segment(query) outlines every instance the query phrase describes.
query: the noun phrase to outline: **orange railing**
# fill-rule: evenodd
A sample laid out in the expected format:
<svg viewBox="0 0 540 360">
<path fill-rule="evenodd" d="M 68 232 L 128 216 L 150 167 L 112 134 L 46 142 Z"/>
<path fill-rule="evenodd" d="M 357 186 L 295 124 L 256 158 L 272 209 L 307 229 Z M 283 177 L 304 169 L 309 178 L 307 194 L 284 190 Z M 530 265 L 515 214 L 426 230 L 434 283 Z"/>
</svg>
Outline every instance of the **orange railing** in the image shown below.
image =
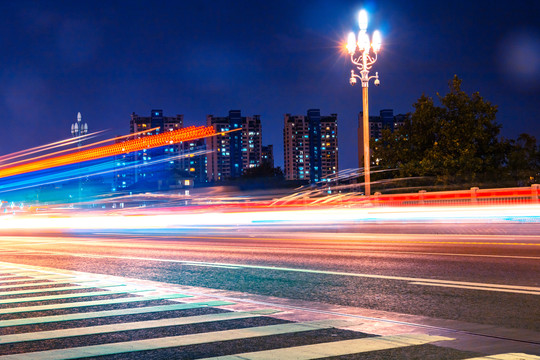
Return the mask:
<svg viewBox="0 0 540 360">
<path fill-rule="evenodd" d="M 421 191 L 417 193 L 407 194 L 383 195 L 377 194 L 372 197 L 372 201 L 379 206 L 402 206 L 421 205 L 425 206 L 434 205 L 438 206 L 445 205 L 497 205 L 538 203 L 539 184 L 535 184 L 529 187 L 493 189 L 481 189 L 474 187 L 469 190 L 452 191 L 430 192 Z"/>
<path fill-rule="evenodd" d="M 522 204 L 533 204 L 539 202 L 539 185 L 535 184 L 529 187 L 508 188 L 494 189 L 481 189 L 474 187 L 468 190 L 429 192 L 422 190 L 416 193 L 388 194 L 384 194 L 376 193 L 370 197 L 364 196 L 347 196 L 346 194 L 327 198 L 299 197 L 292 199 L 283 199 L 275 200 L 264 206 L 279 207 L 327 206 L 394 206 L 398 207 L 411 206 L 434 206 L 479 205 L 499 205 Z"/>
</svg>

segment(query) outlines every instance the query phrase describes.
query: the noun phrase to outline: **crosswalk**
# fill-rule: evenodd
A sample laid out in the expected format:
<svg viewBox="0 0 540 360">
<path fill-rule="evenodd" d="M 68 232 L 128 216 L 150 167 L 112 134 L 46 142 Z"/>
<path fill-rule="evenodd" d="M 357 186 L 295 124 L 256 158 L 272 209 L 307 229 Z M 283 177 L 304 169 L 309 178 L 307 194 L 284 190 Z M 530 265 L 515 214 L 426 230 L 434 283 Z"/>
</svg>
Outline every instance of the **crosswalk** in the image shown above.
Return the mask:
<svg viewBox="0 0 540 360">
<path fill-rule="evenodd" d="M 70 359 L 111 356 L 115 358 L 190 359 L 234 360 L 245 359 L 316 359 L 424 345 L 454 340 L 444 336 L 420 334 L 407 334 L 388 336 L 378 336 L 347 330 L 353 324 L 350 320 L 332 319 L 292 322 L 273 317 L 279 310 L 267 308 L 244 311 L 233 311 L 226 309 L 235 302 L 217 300 L 207 301 L 188 301 L 191 296 L 173 291 L 165 292 L 127 282 L 121 283 L 99 275 L 63 272 L 0 262 L 0 359 Z M 473 359 L 514 360 L 540 360 L 538 356 L 512 353 L 477 357 Z"/>
</svg>

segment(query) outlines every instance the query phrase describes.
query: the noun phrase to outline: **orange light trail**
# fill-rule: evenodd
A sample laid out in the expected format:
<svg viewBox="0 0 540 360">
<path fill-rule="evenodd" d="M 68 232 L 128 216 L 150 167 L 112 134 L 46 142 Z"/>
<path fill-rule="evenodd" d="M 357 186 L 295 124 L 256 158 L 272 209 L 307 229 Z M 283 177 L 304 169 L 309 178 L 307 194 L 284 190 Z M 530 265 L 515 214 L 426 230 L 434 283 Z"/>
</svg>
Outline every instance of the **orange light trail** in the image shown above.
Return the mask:
<svg viewBox="0 0 540 360">
<path fill-rule="evenodd" d="M 124 153 L 128 153 L 139 150 L 153 148 L 195 139 L 212 136 L 215 134 L 214 128 L 202 126 L 198 127 L 193 126 L 185 128 L 144 137 L 127 141 L 85 150 L 45 159 L 29 162 L 24 164 L 7 167 L 0 170 L 0 178 L 22 174 L 30 172 L 92 160 L 113 156 Z"/>
<path fill-rule="evenodd" d="M 84 148 L 94 147 L 98 145 L 130 137 L 133 137 L 145 133 L 159 129 L 159 127 L 154 128 L 138 132 L 109 139 L 104 140 L 89 144 L 80 146 L 75 149 L 66 149 L 34 157 L 30 159 L 26 159 L 6 164 L 0 165 L 0 169 L 6 167 L 11 167 L 17 164 L 22 163 L 26 163 L 30 161 L 33 161 L 44 158 L 49 158 L 54 155 L 57 155 L 65 153 L 72 153 L 75 151 L 79 151 Z M 76 138 L 72 141 L 68 140 L 63 140 L 63 142 L 70 141 L 66 144 L 69 145 L 77 142 L 79 138 L 87 135 L 83 135 L 83 136 Z M 66 146 L 64 145 L 58 145 L 54 146 L 54 142 L 50 148 L 61 146 Z M 12 157 L 21 157 L 29 154 L 24 154 L 23 155 L 19 155 Z M 41 151 L 34 151 L 29 153 L 30 154 Z M 88 135 L 96 134 L 99 132 L 96 132 Z M 46 145 L 40 147 L 46 147 Z"/>
</svg>

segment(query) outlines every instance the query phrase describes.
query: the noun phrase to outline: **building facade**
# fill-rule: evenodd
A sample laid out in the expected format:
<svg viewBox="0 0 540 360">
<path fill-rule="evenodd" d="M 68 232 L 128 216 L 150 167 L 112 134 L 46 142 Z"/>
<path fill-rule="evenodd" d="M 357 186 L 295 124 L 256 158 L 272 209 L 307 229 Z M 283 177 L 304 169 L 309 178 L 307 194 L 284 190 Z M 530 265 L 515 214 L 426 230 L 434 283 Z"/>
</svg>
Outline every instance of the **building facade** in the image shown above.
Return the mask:
<svg viewBox="0 0 540 360">
<path fill-rule="evenodd" d="M 306 116 L 302 115 L 297 115 L 285 114 L 284 121 L 284 170 L 286 180 L 306 180 L 312 183 L 316 183 L 337 172 L 338 166 L 337 113 L 329 116 L 320 116 L 320 109 L 309 109 Z"/>
<path fill-rule="evenodd" d="M 183 123 L 184 115 L 177 115 L 173 117 L 169 117 L 163 116 L 163 110 L 159 109 L 160 110 L 152 110 L 150 116 L 146 117 L 140 116 L 134 113 L 131 114 L 130 127 L 130 133 L 135 133 L 143 131 L 148 131 L 148 134 L 142 134 L 142 136 L 151 135 L 183 128 Z"/>
<path fill-rule="evenodd" d="M 183 177 L 193 180 L 194 184 L 199 184 L 207 182 L 206 173 L 206 165 L 207 161 L 206 150 L 206 144 L 205 139 L 193 139 L 195 140 L 186 141 L 179 144 L 180 157 L 178 161 L 178 166 Z"/>
<path fill-rule="evenodd" d="M 213 115 L 208 115 L 206 120 L 207 126 L 212 126 L 218 135 L 206 139 L 207 150 L 206 175 L 209 182 L 217 182 L 239 177 L 245 169 L 256 167 L 260 165 L 261 161 L 262 139 L 262 131 L 260 117 L 258 114 L 251 117 L 243 117 L 240 110 L 230 110 L 228 116 L 224 117 L 217 117 Z"/>
<path fill-rule="evenodd" d="M 305 115 L 297 115 L 285 114 L 284 121 L 284 141 L 284 171 L 286 180 L 310 180 L 310 173 L 309 162 L 310 158 L 309 151 L 309 130 L 308 123 Z"/>
<path fill-rule="evenodd" d="M 116 190 L 129 189 L 135 187 L 147 188 L 151 190 L 159 190 L 169 188 L 174 182 L 174 178 L 173 174 L 178 166 L 178 157 L 180 150 L 178 143 L 151 149 L 146 149 L 127 154 L 118 155 L 115 159 L 116 170 L 114 176 L 113 188 Z M 163 110 L 158 109 L 154 109 L 149 116 L 140 116 L 134 113 L 131 114 L 130 125 L 130 133 L 135 135 L 129 139 L 134 139 L 157 134 L 167 131 L 171 131 L 183 128 L 183 115 L 177 115 L 173 117 L 169 117 L 163 116 Z"/>
<path fill-rule="evenodd" d="M 262 152 L 262 128 L 259 114 L 251 117 L 242 118 L 242 149 L 243 169 L 255 168 L 261 164 Z"/>
<path fill-rule="evenodd" d="M 325 179 L 330 177 L 338 172 L 338 166 L 339 162 L 338 153 L 339 152 L 338 145 L 338 137 L 337 114 L 332 114 L 329 116 L 321 116 L 321 156 L 322 178 Z"/>
<path fill-rule="evenodd" d="M 265 145 L 267 146 L 262 146 L 261 151 L 261 164 L 265 164 L 270 167 L 274 168 L 274 160 L 273 145 Z"/>
<path fill-rule="evenodd" d="M 396 129 L 404 124 L 408 116 L 403 114 L 394 115 L 393 109 L 384 109 L 380 111 L 379 116 L 369 116 L 369 125 L 370 137 L 376 141 L 381 140 L 383 129 L 390 129 L 392 132 Z M 358 116 L 358 147 L 359 169 L 364 166 L 363 160 L 364 156 L 363 127 L 363 112 L 360 112 Z"/>
</svg>

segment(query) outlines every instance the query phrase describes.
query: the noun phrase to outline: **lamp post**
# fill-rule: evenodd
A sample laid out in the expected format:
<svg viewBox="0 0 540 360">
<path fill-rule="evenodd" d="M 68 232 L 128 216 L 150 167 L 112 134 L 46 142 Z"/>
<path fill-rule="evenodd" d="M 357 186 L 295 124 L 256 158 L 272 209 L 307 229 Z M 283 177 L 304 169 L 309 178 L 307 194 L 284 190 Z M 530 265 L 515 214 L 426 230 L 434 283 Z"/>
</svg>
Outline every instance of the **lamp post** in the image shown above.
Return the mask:
<svg viewBox="0 0 540 360">
<path fill-rule="evenodd" d="M 88 132 L 88 127 L 87 123 L 81 123 L 82 117 L 80 112 L 78 112 L 77 117 L 77 122 L 71 125 L 71 133 L 73 137 L 75 137 L 79 138 L 78 145 L 78 147 L 80 147 L 82 143 L 82 141 L 80 137 L 87 134 Z"/>
<path fill-rule="evenodd" d="M 362 85 L 363 115 L 363 145 L 364 163 L 365 185 L 365 195 L 370 196 L 370 169 L 369 130 L 369 115 L 368 92 L 369 80 L 373 78 L 376 86 L 380 85 L 377 71 L 374 76 L 369 76 L 369 71 L 374 63 L 377 61 L 377 55 L 380 50 L 382 42 L 380 32 L 376 30 L 373 34 L 371 42 L 367 30 L 368 19 L 366 10 L 361 10 L 358 17 L 360 30 L 357 38 L 353 32 L 348 35 L 347 49 L 351 57 L 351 61 L 358 69 L 359 75 L 355 73 L 355 69 L 351 70 L 350 84 L 354 86 L 359 78 Z"/>
<path fill-rule="evenodd" d="M 78 138 L 78 147 L 81 147 L 82 143 L 82 136 L 87 134 L 88 132 L 88 127 L 87 123 L 82 123 L 82 117 L 80 112 L 78 112 L 77 117 L 77 122 L 72 124 L 71 127 L 71 133 L 73 137 Z M 81 199 L 81 179 L 79 176 L 78 181 L 78 200 L 80 203 Z M 79 164 L 78 167 L 79 169 Z"/>
</svg>

